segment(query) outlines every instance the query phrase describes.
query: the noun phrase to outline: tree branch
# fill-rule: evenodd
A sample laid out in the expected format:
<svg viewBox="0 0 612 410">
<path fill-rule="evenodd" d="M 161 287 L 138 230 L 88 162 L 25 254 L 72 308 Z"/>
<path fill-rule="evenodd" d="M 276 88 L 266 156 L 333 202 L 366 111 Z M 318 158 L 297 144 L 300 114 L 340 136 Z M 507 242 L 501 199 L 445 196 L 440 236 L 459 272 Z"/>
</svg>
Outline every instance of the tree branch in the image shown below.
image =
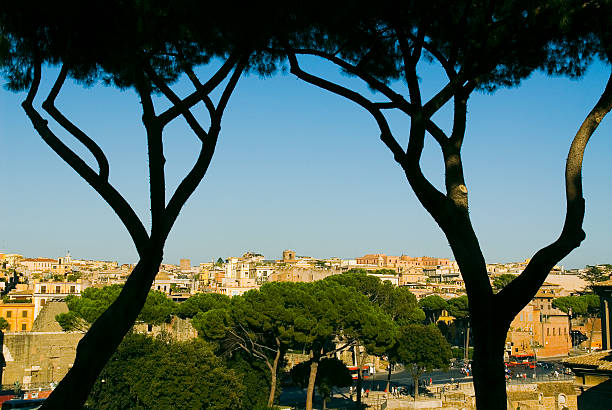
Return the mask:
<svg viewBox="0 0 612 410">
<path fill-rule="evenodd" d="M 347 72 L 356 76 L 368 84 L 369 87 L 378 91 L 386 97 L 401 110 L 406 114 L 411 115 L 413 111 L 411 104 L 400 94 L 396 92 L 383 82 L 368 74 L 354 65 L 349 63 L 334 55 L 329 53 L 314 49 L 291 49 L 290 51 L 295 54 L 311 55 L 323 58 L 333 63 Z M 379 104 L 392 104 L 390 103 L 376 103 Z"/>
<path fill-rule="evenodd" d="M 364 81 L 368 86 L 382 94 L 390 100 L 389 102 L 372 102 L 373 106 L 379 109 L 389 109 L 396 108 L 410 116 L 414 115 L 414 110 L 410 102 L 406 101 L 402 95 L 396 92 L 384 83 L 355 66 L 341 59 L 333 54 L 314 49 L 291 49 L 290 51 L 295 54 L 307 55 L 311 55 L 323 58 L 331 62 L 339 67 Z M 427 131 L 440 143 L 444 142 L 448 139 L 444 132 L 431 119 L 427 119 Z"/>
<path fill-rule="evenodd" d="M 165 206 L 165 163 L 162 134 L 164 126 L 158 119 L 155 112 L 151 95 L 152 91 L 149 83 L 143 73 L 139 72 L 136 84 L 136 89 L 140 97 L 143 110 L 142 120 L 146 130 L 147 136 L 150 198 L 152 227 L 151 225 L 151 238 L 156 237 L 159 229 L 163 225 Z M 143 62 L 143 69 L 147 64 Z"/>
<path fill-rule="evenodd" d="M 108 181 L 103 179 L 76 154 L 59 139 L 50 129 L 46 120 L 33 108 L 33 101 L 37 93 L 41 77 L 41 67 L 38 63 L 34 69 L 34 78 L 26 98 L 21 105 L 38 133 L 46 144 L 91 186 L 109 205 L 118 216 L 128 231 L 140 256 L 145 253 L 149 237 L 141 221 L 127 202 Z"/>
<path fill-rule="evenodd" d="M 212 159 L 220 131 L 221 127 L 221 117 L 229 98 L 246 66 L 247 58 L 245 55 L 238 63 L 223 92 L 214 114 L 211 114 L 211 124 L 207 137 L 202 145 L 200 153 L 196 162 L 190 171 L 180 183 L 169 202 L 166 211 L 165 227 L 163 233 L 164 237 L 169 234 L 170 230 L 186 201 L 197 187 L 206 173 Z"/>
<path fill-rule="evenodd" d="M 420 109 L 422 107 L 422 103 L 420 89 L 418 82 L 418 78 L 416 70 L 416 66 L 421 56 L 422 44 L 424 40 L 424 34 L 421 26 L 419 29 L 413 52 L 411 53 L 403 31 L 399 27 L 395 27 L 396 38 L 397 38 L 402 56 L 406 81 L 408 87 L 411 103 L 415 109 Z"/>
<path fill-rule="evenodd" d="M 151 64 L 146 64 L 145 69 L 147 74 L 153 83 L 166 97 L 170 102 L 176 106 L 181 104 L 181 100 L 162 79 L 161 79 L 150 65 Z M 187 107 L 182 113 L 181 113 L 189 125 L 201 142 L 203 143 L 208 134 L 200 125 Z"/>
<path fill-rule="evenodd" d="M 423 139 L 422 137 L 420 150 L 415 144 L 415 140 L 411 134 L 408 152 L 406 153 L 393 136 L 385 118 L 375 104 L 356 92 L 306 72 L 301 69 L 295 54 L 288 52 L 288 56 L 290 63 L 290 72 L 302 80 L 350 100 L 356 103 L 368 111 L 374 118 L 381 132 L 380 138 L 391 151 L 397 163 L 402 166 L 411 185 L 419 199 L 434 216 L 439 214 L 439 207 L 446 197 L 434 187 L 423 175 L 419 165 Z M 420 122 L 412 116 L 411 127 Z"/>
<path fill-rule="evenodd" d="M 237 62 L 239 59 L 239 54 L 231 54 L 222 66 L 203 86 L 181 101 L 180 105 L 175 105 L 159 115 L 160 124 L 165 125 L 188 109 L 202 100 L 203 96 L 207 95 L 221 83 Z"/>
<path fill-rule="evenodd" d="M 585 239 L 586 235 L 582 228 L 585 209 L 585 203 L 582 190 L 582 173 L 583 155 L 590 138 L 596 130 L 600 123 L 612 108 L 612 71 L 603 94 L 582 123 L 573 140 L 567 158 L 565 172 L 566 198 L 566 214 L 563 229 L 557 240 L 537 252 L 520 275 L 501 290 L 496 296 L 500 304 L 513 307 L 508 313 L 510 319 L 520 312 L 520 307 L 525 306 L 535 295 L 556 263 L 565 257 Z"/>
<path fill-rule="evenodd" d="M 368 111 L 374 118 L 381 131 L 381 139 L 394 155 L 395 160 L 402 166 L 406 161 L 406 156 L 402 148 L 392 135 L 391 131 L 385 118 L 375 104 L 357 92 L 308 73 L 302 70 L 294 53 L 288 51 L 287 55 L 290 63 L 290 72 L 302 80 L 321 88 L 348 99 L 356 103 Z"/>
<path fill-rule="evenodd" d="M 196 90 L 201 90 L 204 94 L 202 99 L 210 115 L 215 111 L 214 105 L 208 94 L 204 92 L 204 87 L 199 80 L 191 68 L 185 66 L 184 70 Z M 211 119 L 212 122 L 212 116 Z"/>
<path fill-rule="evenodd" d="M 71 134 L 89 150 L 95 158 L 99 167 L 99 175 L 102 180 L 108 180 L 109 174 L 109 164 L 107 159 L 101 148 L 88 136 L 73 123 L 66 118 L 56 107 L 54 103 L 57 96 L 66 79 L 68 70 L 66 66 L 62 65 L 59 75 L 48 97 L 42 104 L 43 109 L 48 112 L 55 121 L 67 131 Z"/>
</svg>

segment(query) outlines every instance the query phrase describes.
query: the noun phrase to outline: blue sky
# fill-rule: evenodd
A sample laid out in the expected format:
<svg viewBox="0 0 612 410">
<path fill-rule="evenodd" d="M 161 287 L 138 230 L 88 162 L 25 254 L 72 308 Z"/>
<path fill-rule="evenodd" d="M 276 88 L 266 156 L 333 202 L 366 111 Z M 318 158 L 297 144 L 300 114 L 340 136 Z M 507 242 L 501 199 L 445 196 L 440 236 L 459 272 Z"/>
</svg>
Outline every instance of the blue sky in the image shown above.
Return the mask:
<svg viewBox="0 0 612 410">
<path fill-rule="evenodd" d="M 224 116 L 222 132 L 209 173 L 183 210 L 167 242 L 164 261 L 177 264 L 180 257 L 191 258 L 192 264 L 255 250 L 270 258 L 280 258 L 283 248 L 295 249 L 299 255 L 351 258 L 376 251 L 394 255 L 453 257 L 443 234 L 415 198 L 401 170 L 379 138 L 377 129 L 369 114 L 349 102 L 303 83 L 288 74 L 280 73 L 266 80 L 252 74 L 241 79 Z M 565 157 L 575 131 L 604 88 L 609 68 L 596 64 L 580 82 L 535 74 L 518 88 L 500 90 L 493 94 L 474 93 L 469 102 L 468 128 L 463 153 L 472 220 L 488 263 L 525 260 L 559 236 L 565 212 L 563 176 Z M 69 250 L 74 257 L 113 260 L 124 263 L 136 261 L 136 252 L 125 229 L 103 200 L 44 144 L 19 106 L 24 95 L 0 90 L 0 169 L 2 196 L 0 203 L 0 252 L 16 252 L 32 257 L 40 256 L 57 257 Z M 110 179 L 148 225 L 148 183 L 145 135 L 140 120 L 140 105 L 134 93 L 100 85 L 89 88 L 67 83 L 58 100 L 58 107 L 100 143 L 110 159 Z M 610 203 L 612 199 L 612 134 L 612 118 L 605 119 L 588 145 L 583 175 L 587 210 L 584 226 L 588 238 L 561 263 L 568 267 L 581 267 L 587 264 L 612 262 Z M 198 148 L 196 137 L 178 120 L 166 129 L 167 191 L 171 192 L 194 161 Z M 422 161 L 424 171 L 438 187 L 442 187 L 443 169 L 439 149 L 429 140 Z M 439 86 L 440 74 L 433 66 L 422 66 L 420 83 L 428 96 Z M 399 142 L 405 146 L 409 121 L 393 113 L 389 116 Z M 341 81 L 352 83 L 323 65 L 307 61 L 307 66 Z M 182 95 L 189 91 L 186 83 L 176 85 Z M 46 90 L 55 71 L 47 71 Z M 436 119 L 447 125 L 446 111 Z"/>
</svg>

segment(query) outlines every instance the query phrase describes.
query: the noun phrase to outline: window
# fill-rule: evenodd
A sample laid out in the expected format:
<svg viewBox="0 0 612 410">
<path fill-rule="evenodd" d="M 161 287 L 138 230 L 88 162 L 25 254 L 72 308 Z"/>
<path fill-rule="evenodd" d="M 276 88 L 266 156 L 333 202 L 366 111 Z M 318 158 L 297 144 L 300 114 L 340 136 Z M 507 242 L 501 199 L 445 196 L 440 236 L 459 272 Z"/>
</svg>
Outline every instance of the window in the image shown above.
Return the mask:
<svg viewBox="0 0 612 410">
<path fill-rule="evenodd" d="M 23 318 L 27 318 L 28 316 L 28 312 L 24 310 L 23 312 L 22 310 L 22 316 Z"/>
<path fill-rule="evenodd" d="M 556 336 L 556 328 L 553 328 L 553 336 Z"/>
<path fill-rule="evenodd" d="M 27 324 L 23 323 L 21 326 L 21 330 L 24 331 L 26 330 L 27 326 Z"/>
<path fill-rule="evenodd" d="M 76 293 L 76 287 L 74 286 L 70 286 L 70 293 Z"/>
<path fill-rule="evenodd" d="M 10 310 L 6 312 L 6 316 L 7 318 L 11 318 L 12 316 L 12 310 L 11 312 Z"/>
<path fill-rule="evenodd" d="M 550 328 L 547 328 L 547 336 L 550 336 Z"/>
<path fill-rule="evenodd" d="M 61 293 L 61 286 L 56 286 L 55 289 L 55 293 Z"/>
<path fill-rule="evenodd" d="M 47 289 L 46 286 L 41 286 L 41 293 L 47 293 Z"/>
</svg>

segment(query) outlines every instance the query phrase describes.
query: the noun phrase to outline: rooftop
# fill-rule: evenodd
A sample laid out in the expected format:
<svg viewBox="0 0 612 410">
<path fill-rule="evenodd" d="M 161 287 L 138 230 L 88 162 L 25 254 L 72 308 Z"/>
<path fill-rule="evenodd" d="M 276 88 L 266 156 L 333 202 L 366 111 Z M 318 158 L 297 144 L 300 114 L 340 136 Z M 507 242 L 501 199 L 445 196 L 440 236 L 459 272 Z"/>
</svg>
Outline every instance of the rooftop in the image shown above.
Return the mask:
<svg viewBox="0 0 612 410">
<path fill-rule="evenodd" d="M 587 367 L 596 370 L 608 371 L 612 371 L 612 350 L 604 350 L 606 351 L 601 351 L 584 355 L 568 358 L 562 361 L 566 366 L 571 367 Z"/>
</svg>

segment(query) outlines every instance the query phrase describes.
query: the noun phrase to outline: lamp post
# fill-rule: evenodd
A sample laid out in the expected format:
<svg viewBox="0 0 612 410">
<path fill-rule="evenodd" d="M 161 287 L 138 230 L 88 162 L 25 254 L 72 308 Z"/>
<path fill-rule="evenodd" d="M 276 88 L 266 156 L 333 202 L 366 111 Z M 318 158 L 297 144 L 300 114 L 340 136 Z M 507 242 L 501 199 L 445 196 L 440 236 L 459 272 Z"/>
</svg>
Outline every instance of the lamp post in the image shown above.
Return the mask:
<svg viewBox="0 0 612 410">
<path fill-rule="evenodd" d="M 534 380 L 537 376 L 537 348 L 540 344 L 538 342 L 534 341 L 534 335 L 533 328 L 530 328 L 529 335 L 530 333 L 531 342 L 531 346 L 533 351 L 534 357 Z"/>
</svg>

